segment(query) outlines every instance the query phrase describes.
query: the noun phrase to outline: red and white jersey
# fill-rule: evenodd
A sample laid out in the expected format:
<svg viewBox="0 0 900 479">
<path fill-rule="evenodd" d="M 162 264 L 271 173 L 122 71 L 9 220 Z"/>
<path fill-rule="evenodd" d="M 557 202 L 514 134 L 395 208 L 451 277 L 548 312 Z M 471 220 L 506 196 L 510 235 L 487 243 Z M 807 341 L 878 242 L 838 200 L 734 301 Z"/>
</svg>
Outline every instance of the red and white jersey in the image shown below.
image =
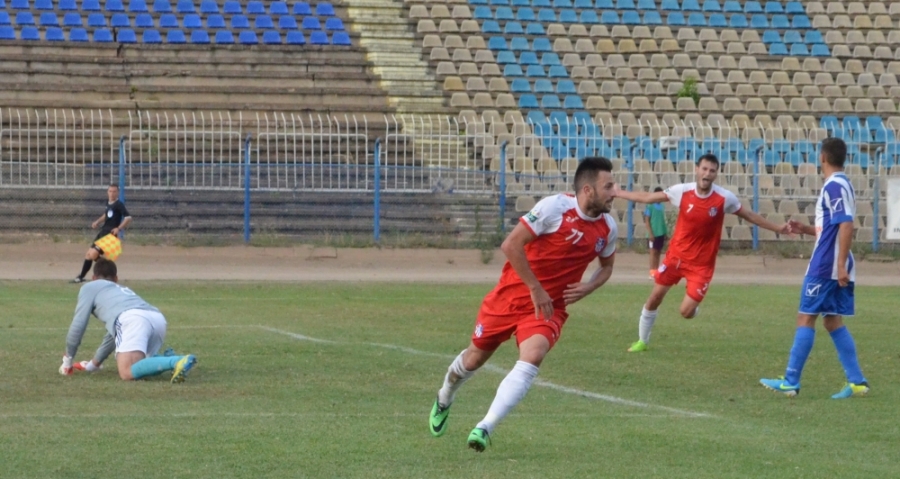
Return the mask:
<svg viewBox="0 0 900 479">
<path fill-rule="evenodd" d="M 563 293 L 568 285 L 580 282 L 588 265 L 597 257 L 608 258 L 616 252 L 617 228 L 615 219 L 607 213 L 595 218 L 589 217 L 579 209 L 576 198 L 569 194 L 558 194 L 539 201 L 531 211 L 519 219 L 537 238 L 525 245 L 525 252 L 530 266 L 536 277 L 552 299 L 556 308 L 564 308 Z M 533 304 L 529 290 L 507 260 L 504 265 L 498 286 L 485 298 L 485 304 L 494 308 L 533 309 Z"/>
<path fill-rule="evenodd" d="M 735 213 L 741 209 L 741 204 L 738 198 L 730 191 L 714 184 L 707 197 L 700 196 L 696 189 L 696 183 L 677 184 L 665 190 L 670 202 L 680 210 L 674 232 L 667 255 L 695 265 L 714 267 L 720 244 L 724 215 Z"/>
</svg>

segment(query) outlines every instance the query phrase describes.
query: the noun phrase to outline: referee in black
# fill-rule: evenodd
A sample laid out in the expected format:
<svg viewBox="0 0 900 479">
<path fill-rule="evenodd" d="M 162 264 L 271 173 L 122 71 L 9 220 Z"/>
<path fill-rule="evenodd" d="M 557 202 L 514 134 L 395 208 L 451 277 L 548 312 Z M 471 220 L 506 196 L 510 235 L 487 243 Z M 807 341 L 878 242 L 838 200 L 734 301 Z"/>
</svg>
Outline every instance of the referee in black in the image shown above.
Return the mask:
<svg viewBox="0 0 900 479">
<path fill-rule="evenodd" d="M 112 184 L 107 188 L 108 202 L 105 213 L 91 224 L 92 229 L 96 229 L 100 226 L 100 231 L 94 241 L 96 241 L 109 234 L 117 235 L 122 231 L 131 223 L 132 219 L 125 206 L 119 199 L 119 186 Z M 70 282 L 73 283 L 81 283 L 90 269 L 94 261 L 96 261 L 103 252 L 96 244 L 92 243 L 86 253 L 81 273 Z"/>
</svg>

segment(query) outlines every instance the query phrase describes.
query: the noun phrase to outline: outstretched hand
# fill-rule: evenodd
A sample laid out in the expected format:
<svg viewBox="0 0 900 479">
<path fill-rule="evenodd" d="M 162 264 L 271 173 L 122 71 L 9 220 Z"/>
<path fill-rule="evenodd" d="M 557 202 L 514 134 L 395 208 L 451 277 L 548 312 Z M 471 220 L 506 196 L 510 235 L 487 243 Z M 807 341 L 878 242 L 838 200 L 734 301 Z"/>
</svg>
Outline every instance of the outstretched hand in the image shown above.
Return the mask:
<svg viewBox="0 0 900 479">
<path fill-rule="evenodd" d="M 568 305 L 576 302 L 588 295 L 593 291 L 589 283 L 572 283 L 574 284 L 569 284 L 563 294 L 564 302 Z"/>
<path fill-rule="evenodd" d="M 787 225 L 791 234 L 803 234 L 803 229 L 805 225 L 796 220 L 792 220 L 788 221 Z"/>
</svg>

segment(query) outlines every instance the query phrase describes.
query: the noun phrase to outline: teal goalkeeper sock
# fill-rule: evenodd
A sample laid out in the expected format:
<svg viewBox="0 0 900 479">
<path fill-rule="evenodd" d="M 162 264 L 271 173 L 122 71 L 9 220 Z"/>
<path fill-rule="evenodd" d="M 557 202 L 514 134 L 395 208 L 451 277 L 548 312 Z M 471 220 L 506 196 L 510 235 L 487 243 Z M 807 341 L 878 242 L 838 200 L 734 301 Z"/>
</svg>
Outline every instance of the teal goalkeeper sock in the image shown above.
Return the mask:
<svg viewBox="0 0 900 479">
<path fill-rule="evenodd" d="M 131 370 L 134 379 L 140 379 L 144 377 L 156 375 L 166 371 L 169 371 L 174 369 L 181 356 L 173 356 L 163 357 L 156 356 L 143 359 L 132 365 Z"/>
</svg>

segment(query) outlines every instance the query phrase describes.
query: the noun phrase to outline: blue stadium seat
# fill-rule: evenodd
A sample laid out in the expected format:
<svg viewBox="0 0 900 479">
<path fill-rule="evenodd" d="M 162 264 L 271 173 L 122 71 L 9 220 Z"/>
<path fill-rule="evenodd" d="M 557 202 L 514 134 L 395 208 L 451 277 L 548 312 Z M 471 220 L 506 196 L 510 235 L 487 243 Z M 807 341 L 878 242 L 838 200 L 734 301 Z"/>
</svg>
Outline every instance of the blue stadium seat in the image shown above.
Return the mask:
<svg viewBox="0 0 900 479">
<path fill-rule="evenodd" d="M 584 107 L 581 97 L 578 95 L 567 95 L 564 100 L 563 107 L 568 110 L 583 109 Z"/>
<path fill-rule="evenodd" d="M 824 43 L 823 35 L 817 30 L 810 30 L 805 33 L 804 41 L 809 44 Z"/>
<path fill-rule="evenodd" d="M 335 16 L 335 12 L 333 7 L 331 3 L 325 2 L 319 2 L 316 7 L 316 16 Z"/>
<path fill-rule="evenodd" d="M 801 35 L 799 31 L 793 30 L 787 30 L 784 35 L 784 43 L 788 44 L 797 43 L 802 43 L 804 42 Z"/>
<path fill-rule="evenodd" d="M 581 12 L 580 21 L 582 24 L 586 24 L 591 25 L 599 23 L 599 18 L 594 10 L 585 10 Z"/>
<path fill-rule="evenodd" d="M 50 41 L 66 41 L 62 29 L 58 27 L 51 27 L 46 29 L 45 36 L 45 40 Z"/>
<path fill-rule="evenodd" d="M 116 41 L 120 43 L 137 43 L 137 39 L 135 31 L 129 28 L 124 28 L 117 31 Z"/>
<path fill-rule="evenodd" d="M 522 94 L 519 99 L 519 108 L 524 109 L 535 109 L 540 107 L 538 103 L 535 95 L 531 94 Z"/>
<path fill-rule="evenodd" d="M 304 16 L 313 14 L 312 11 L 308 3 L 300 1 L 302 2 L 295 3 L 293 7 L 293 15 L 302 15 Z"/>
<path fill-rule="evenodd" d="M 289 10 L 287 4 L 283 1 L 277 1 L 270 4 L 269 11 L 270 15 L 289 15 Z"/>
<path fill-rule="evenodd" d="M 514 52 L 507 50 L 503 50 L 498 52 L 496 59 L 497 65 L 518 64 L 518 60 Z"/>
<path fill-rule="evenodd" d="M 107 0 L 104 9 L 109 12 L 124 12 L 125 8 L 121 0 Z"/>
<path fill-rule="evenodd" d="M 306 40 L 302 32 L 298 31 L 288 31 L 286 38 L 286 43 L 290 45 L 306 45 Z"/>
<path fill-rule="evenodd" d="M 322 31 L 314 31 L 310 33 L 310 45 L 327 45 L 330 43 L 327 36 L 326 32 Z"/>
<path fill-rule="evenodd" d="M 154 0 L 153 7 L 153 11 L 156 13 L 170 13 L 173 11 L 170 4 L 168 0 Z"/>
<path fill-rule="evenodd" d="M 282 43 L 280 35 L 277 31 L 273 30 L 268 30 L 263 33 L 262 40 L 263 44 L 280 44 Z"/>
<path fill-rule="evenodd" d="M 113 42 L 113 37 L 111 31 L 105 28 L 99 28 L 93 31 L 93 41 L 95 42 L 108 43 Z"/>
<path fill-rule="evenodd" d="M 682 11 L 700 11 L 701 9 L 699 4 L 697 0 L 683 0 L 682 5 Z"/>
<path fill-rule="evenodd" d="M 231 19 L 231 25 L 233 29 L 246 29 L 250 28 L 249 21 L 246 16 L 242 15 L 234 15 Z"/>
<path fill-rule="evenodd" d="M 242 14 L 243 12 L 241 6 L 239 2 L 234 0 L 229 0 L 224 3 L 223 8 L 223 13 L 232 15 L 236 14 Z"/>
<path fill-rule="evenodd" d="M 198 14 L 189 14 L 184 16 L 183 21 L 183 26 L 188 29 L 198 29 L 203 28 L 202 24 L 202 20 Z"/>
<path fill-rule="evenodd" d="M 15 29 L 10 26 L 0 26 L 0 40 L 16 40 Z"/>
<path fill-rule="evenodd" d="M 162 39 L 159 31 L 154 29 L 148 29 L 143 31 L 142 38 L 142 42 L 148 44 L 158 44 L 162 43 Z"/>
<path fill-rule="evenodd" d="M 205 14 L 219 14 L 219 8 L 217 2 L 214 0 L 202 0 L 200 4 L 200 13 Z"/>
<path fill-rule="evenodd" d="M 258 38 L 255 32 L 251 30 L 245 30 L 240 32 L 238 40 L 240 44 L 249 44 L 254 45 L 259 43 Z"/>
<path fill-rule="evenodd" d="M 768 14 L 777 14 L 784 13 L 783 7 L 780 1 L 770 1 L 772 0 L 766 2 L 764 11 Z"/>
<path fill-rule="evenodd" d="M 531 2 L 528 0 L 511 0 L 510 5 L 514 7 L 523 7 L 530 6 Z"/>
<path fill-rule="evenodd" d="M 577 9 L 592 9 L 594 8 L 594 4 L 592 0 L 575 0 L 573 6 Z M 526 4 L 530 5 L 530 2 Z"/>
<path fill-rule="evenodd" d="M 616 7 L 616 9 L 623 10 L 634 10 L 636 7 L 633 0 L 617 0 Z"/>
<path fill-rule="evenodd" d="M 492 50 L 508 50 L 507 42 L 504 37 L 496 36 L 490 38 L 488 41 L 488 48 Z"/>
<path fill-rule="evenodd" d="M 830 57 L 831 55 L 830 50 L 826 44 L 812 44 L 811 54 L 812 56 L 821 57 Z"/>
<path fill-rule="evenodd" d="M 510 91 L 513 93 L 531 93 L 531 86 L 528 80 L 519 78 L 518 79 L 514 79 L 510 85 Z"/>
<path fill-rule="evenodd" d="M 128 15 L 123 13 L 117 13 L 113 14 L 110 20 L 110 26 L 116 28 L 130 28 L 131 26 L 130 19 Z"/>
<path fill-rule="evenodd" d="M 215 35 L 215 44 L 234 44 L 234 38 L 232 32 L 228 30 L 218 30 Z"/>
<path fill-rule="evenodd" d="M 509 64 L 504 66 L 503 73 L 503 77 L 520 77 L 525 75 L 521 68 L 518 64 Z"/>
<path fill-rule="evenodd" d="M 0 26 L 6 26 L 11 25 L 10 17 L 9 17 L 8 13 L 4 11 L 0 11 Z"/>
<path fill-rule="evenodd" d="M 25 25 L 36 25 L 32 13 L 29 11 L 25 11 L 23 12 L 18 12 L 16 15 L 16 24 L 20 26 Z"/>
<path fill-rule="evenodd" d="M 332 43 L 333 45 L 344 46 L 350 46 L 352 45 L 348 32 L 343 31 L 333 33 Z"/>
<path fill-rule="evenodd" d="M 510 50 L 517 51 L 523 51 L 530 50 L 529 42 L 528 42 L 527 38 L 523 37 L 513 37 L 510 42 Z"/>
<path fill-rule="evenodd" d="M 561 65 L 560 60 L 558 54 L 554 52 L 545 52 L 541 57 L 540 65 L 548 66 L 552 66 Z"/>
<path fill-rule="evenodd" d="M 643 18 L 643 23 L 647 25 L 662 25 L 662 21 L 660 13 L 656 11 L 646 11 Z"/>
<path fill-rule="evenodd" d="M 531 22 L 536 21 L 536 16 L 533 9 L 529 7 L 524 7 L 526 8 L 521 8 L 516 11 L 516 20 L 524 22 Z"/>
<path fill-rule="evenodd" d="M 41 40 L 40 36 L 39 31 L 36 27 L 23 27 L 20 31 L 20 40 L 27 40 L 32 41 L 37 40 Z"/>
<path fill-rule="evenodd" d="M 734 13 L 729 20 L 729 26 L 733 28 L 748 28 L 749 26 L 748 20 L 744 14 Z"/>
<path fill-rule="evenodd" d="M 321 30 L 321 26 L 318 18 L 314 17 L 304 17 L 302 24 L 302 29 L 307 30 Z"/>
<path fill-rule="evenodd" d="M 195 44 L 210 44 L 210 38 L 206 30 L 197 29 L 192 31 L 191 30 L 190 43 Z"/>
<path fill-rule="evenodd" d="M 596 0 L 596 4 L 595 2 L 596 9 L 613 9 L 615 8 L 613 0 Z"/>
<path fill-rule="evenodd" d="M 707 25 L 706 19 L 704 15 L 700 13 L 695 12 L 690 14 L 688 18 L 688 26 L 697 27 L 702 27 Z"/>
<path fill-rule="evenodd" d="M 569 95 L 573 95 L 577 94 L 577 90 L 573 81 L 571 80 L 561 80 L 557 83 L 556 92 L 559 94 Z"/>
<path fill-rule="evenodd" d="M 58 27 L 59 23 L 58 19 L 54 13 L 50 12 L 44 12 L 40 14 L 39 20 L 39 24 L 42 26 Z"/>
<path fill-rule="evenodd" d="M 730 13 L 735 13 L 744 12 L 739 2 L 735 0 L 726 0 L 722 8 L 723 12 Z"/>
<path fill-rule="evenodd" d="M 661 5 L 661 10 L 666 11 L 680 11 L 681 7 L 677 0 L 662 0 Z"/>
<path fill-rule="evenodd" d="M 794 166 L 798 166 L 800 164 L 804 162 L 803 157 L 801 153 L 796 151 L 789 151 L 785 156 L 784 161 Z"/>
<path fill-rule="evenodd" d="M 637 11 L 632 10 L 630 11 L 625 11 L 622 16 L 622 23 L 626 25 L 637 25 L 641 23 L 640 16 Z"/>
<path fill-rule="evenodd" d="M 792 28 L 801 29 L 808 29 L 812 27 L 809 17 L 805 15 L 795 15 L 792 20 L 791 24 Z"/>
<path fill-rule="evenodd" d="M 549 38 L 536 38 L 533 43 L 532 50 L 536 52 L 549 52 L 553 51 Z"/>
<path fill-rule="evenodd" d="M 764 13 L 763 9 L 758 1 L 750 0 L 745 3 L 744 8 L 745 13 L 749 14 Z"/>
<path fill-rule="evenodd" d="M 571 0 L 552 0 L 552 4 L 553 8 L 561 9 L 562 8 L 571 8 L 572 4 Z"/>
<path fill-rule="evenodd" d="M 810 56 L 810 51 L 805 43 L 795 43 L 791 45 L 790 54 L 792 56 Z"/>
<path fill-rule="evenodd" d="M 719 0 L 705 0 L 701 9 L 705 12 L 718 12 L 722 11 L 722 8 L 718 1 Z"/>
<path fill-rule="evenodd" d="M 69 27 L 80 27 L 83 25 L 81 16 L 77 13 L 73 12 L 69 12 L 64 15 L 63 21 L 63 25 Z M 5 12 L 2 13 L 5 15 Z"/>
<path fill-rule="evenodd" d="M 638 10 L 656 10 L 657 8 L 655 0 L 638 0 L 637 5 Z"/>
<path fill-rule="evenodd" d="M 167 32 L 167 43 L 172 44 L 182 44 L 186 43 L 186 38 L 184 32 L 181 30 L 174 29 Z"/>
<path fill-rule="evenodd" d="M 539 79 L 534 82 L 534 93 L 545 94 L 550 94 L 554 93 L 553 85 L 551 81 L 547 79 Z"/>
<path fill-rule="evenodd" d="M 487 34 L 496 34 L 503 33 L 501 29 L 498 22 L 494 20 L 485 20 L 482 24 L 482 33 Z M 308 18 L 314 18 L 312 17 L 305 17 L 304 20 Z"/>
<path fill-rule="evenodd" d="M 34 7 L 37 10 L 53 10 L 54 8 L 52 0 L 35 0 Z"/>
<path fill-rule="evenodd" d="M 515 18 L 512 9 L 508 7 L 499 7 L 495 12 L 493 18 L 497 20 L 514 20 Z"/>
<path fill-rule="evenodd" d="M 75 11 L 79 9 L 75 0 L 60 0 L 58 8 L 63 11 Z"/>
<path fill-rule="evenodd" d="M 560 23 L 578 23 L 578 16 L 575 10 L 567 9 L 560 11 L 559 19 Z M 637 16 L 637 12 L 630 12 L 633 13 Z"/>
<path fill-rule="evenodd" d="M 620 19 L 618 14 L 614 11 L 607 10 L 602 12 L 600 19 L 601 23 L 609 25 L 614 25 L 620 23 Z"/>
<path fill-rule="evenodd" d="M 325 30 L 332 31 L 344 31 L 345 29 L 341 19 L 337 17 L 326 18 L 325 26 Z"/>
<path fill-rule="evenodd" d="M 289 15 L 285 16 L 280 16 L 278 24 L 278 28 L 284 30 L 297 30 L 298 26 L 294 17 Z"/>
<path fill-rule="evenodd" d="M 666 21 L 666 24 L 670 26 L 686 26 L 686 21 L 684 15 L 680 12 L 673 12 L 668 14 Z"/>
<path fill-rule="evenodd" d="M 30 10 L 30 5 L 28 0 L 11 0 L 11 7 L 12 9 L 21 10 Z"/>
<path fill-rule="evenodd" d="M 254 26 L 257 30 L 268 29 L 274 29 L 274 24 L 270 16 L 266 15 L 260 15 L 255 18 Z"/>
<path fill-rule="evenodd" d="M 148 7 L 145 0 L 130 0 L 128 7 L 128 11 L 134 13 L 148 13 L 149 11 Z"/>
<path fill-rule="evenodd" d="M 538 58 L 536 52 L 526 51 L 522 52 L 518 60 L 518 64 L 525 66 L 531 65 L 535 65 L 539 64 Z"/>
<path fill-rule="evenodd" d="M 538 35 L 542 36 L 545 35 L 545 31 L 543 25 L 535 22 L 536 23 L 530 23 L 526 26 L 525 33 L 527 35 Z"/>
<path fill-rule="evenodd" d="M 176 7 L 176 12 L 184 14 L 191 13 L 195 13 L 196 9 L 192 1 L 193 0 L 178 0 Z"/>
<path fill-rule="evenodd" d="M 709 19 L 709 23 L 708 23 L 710 27 L 719 28 L 724 28 L 728 26 L 727 20 L 724 14 L 720 13 L 715 13 L 710 15 Z"/>
<path fill-rule="evenodd" d="M 549 9 L 541 9 L 538 13 L 538 20 L 542 22 L 556 22 L 556 15 L 554 11 Z"/>
<path fill-rule="evenodd" d="M 763 29 L 769 27 L 769 23 L 768 19 L 765 15 L 761 14 L 756 14 L 751 17 L 750 24 L 751 28 Z"/>
<path fill-rule="evenodd" d="M 773 28 L 780 29 L 785 29 L 790 28 L 790 22 L 786 15 L 781 14 L 777 14 L 772 16 L 771 23 Z"/>
<path fill-rule="evenodd" d="M 211 30 L 226 29 L 226 23 L 223 16 L 219 14 L 212 14 L 207 17 L 207 28 Z"/>
<path fill-rule="evenodd" d="M 248 15 L 252 14 L 255 15 L 259 15 L 266 14 L 265 8 L 261 1 L 256 0 L 252 0 L 248 2 L 246 11 Z"/>
<path fill-rule="evenodd" d="M 762 37 L 762 42 L 766 44 L 779 43 L 783 41 L 779 32 L 775 30 L 765 30 Z"/>
<path fill-rule="evenodd" d="M 489 3 L 491 5 L 509 5 L 509 1 L 507 0 L 489 0 L 488 4 Z"/>
<path fill-rule="evenodd" d="M 548 74 L 549 77 L 554 78 L 569 78 L 568 74 L 565 67 L 561 65 L 556 65 L 550 67 Z"/>
<path fill-rule="evenodd" d="M 473 13 L 473 18 L 477 20 L 493 20 L 493 14 L 490 8 L 486 6 L 480 6 L 476 7 Z"/>
<path fill-rule="evenodd" d="M 805 14 L 806 12 L 801 2 L 797 1 L 788 1 L 785 7 L 785 13 L 790 14 Z"/>
<path fill-rule="evenodd" d="M 173 14 L 164 14 L 160 16 L 159 24 L 160 28 L 179 28 L 180 26 L 177 17 Z"/>
<path fill-rule="evenodd" d="M 84 28 L 80 28 L 76 27 L 77 28 L 72 28 L 69 32 L 69 41 L 74 42 L 88 42 L 89 40 L 87 32 Z"/>
</svg>

